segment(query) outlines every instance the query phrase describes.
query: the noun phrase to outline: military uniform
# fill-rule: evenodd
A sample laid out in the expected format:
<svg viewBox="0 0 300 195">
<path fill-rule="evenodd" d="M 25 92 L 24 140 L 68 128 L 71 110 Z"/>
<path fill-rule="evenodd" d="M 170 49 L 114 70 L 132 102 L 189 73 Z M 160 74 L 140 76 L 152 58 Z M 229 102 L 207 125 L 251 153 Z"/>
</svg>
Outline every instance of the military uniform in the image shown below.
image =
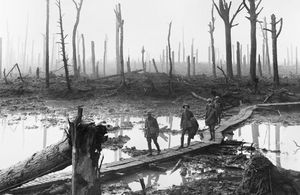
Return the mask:
<svg viewBox="0 0 300 195">
<path fill-rule="evenodd" d="M 218 120 L 217 115 L 216 109 L 215 109 L 213 104 L 210 104 L 207 109 L 205 119 L 205 123 L 209 128 L 211 136 L 211 139 L 209 140 L 214 140 L 215 138 L 215 131 L 214 129 L 216 125 Z"/>
<path fill-rule="evenodd" d="M 190 144 L 190 142 L 192 138 L 193 138 L 197 131 L 199 126 L 197 121 L 194 117 L 193 113 L 189 110 L 185 110 L 182 114 L 181 118 L 180 127 L 182 129 L 181 142 L 181 147 L 183 147 L 184 143 L 184 136 L 187 132 L 188 134 L 188 147 Z"/>
<path fill-rule="evenodd" d="M 147 140 L 149 153 L 151 156 L 152 152 L 151 140 L 153 140 L 153 141 L 157 148 L 158 153 L 160 153 L 160 148 L 158 142 L 157 143 L 157 138 L 159 134 L 159 127 L 158 123 L 156 119 L 150 115 L 150 116 L 147 117 L 145 123 L 145 137 Z"/>
</svg>

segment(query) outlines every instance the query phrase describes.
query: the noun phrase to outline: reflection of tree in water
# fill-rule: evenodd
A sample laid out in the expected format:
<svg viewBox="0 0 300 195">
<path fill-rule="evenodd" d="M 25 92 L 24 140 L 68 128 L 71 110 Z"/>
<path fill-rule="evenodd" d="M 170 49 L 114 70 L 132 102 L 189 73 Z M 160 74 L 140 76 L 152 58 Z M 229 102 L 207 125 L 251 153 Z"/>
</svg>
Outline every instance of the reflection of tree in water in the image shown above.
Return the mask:
<svg viewBox="0 0 300 195">
<path fill-rule="evenodd" d="M 259 125 L 257 123 L 253 123 L 251 124 L 252 130 L 252 137 L 253 143 L 257 144 L 258 149 L 259 147 L 259 138 L 258 140 L 259 136 Z"/>
<path fill-rule="evenodd" d="M 276 124 L 275 129 L 275 141 L 276 151 L 280 151 L 280 125 L 278 124 Z M 280 154 L 280 152 L 277 152 L 276 155 L 276 166 L 277 166 L 281 167 Z"/>
<path fill-rule="evenodd" d="M 147 181 L 146 188 L 156 185 L 157 185 L 160 175 L 159 173 L 151 173 L 147 175 Z M 152 184 L 152 180 L 154 180 L 153 182 Z"/>
<path fill-rule="evenodd" d="M 170 130 L 172 130 L 173 126 L 173 117 L 171 114 L 168 118 L 169 122 Z M 169 137 L 168 142 L 168 148 L 171 148 L 171 139 L 172 135 L 170 131 L 168 134 Z"/>
</svg>

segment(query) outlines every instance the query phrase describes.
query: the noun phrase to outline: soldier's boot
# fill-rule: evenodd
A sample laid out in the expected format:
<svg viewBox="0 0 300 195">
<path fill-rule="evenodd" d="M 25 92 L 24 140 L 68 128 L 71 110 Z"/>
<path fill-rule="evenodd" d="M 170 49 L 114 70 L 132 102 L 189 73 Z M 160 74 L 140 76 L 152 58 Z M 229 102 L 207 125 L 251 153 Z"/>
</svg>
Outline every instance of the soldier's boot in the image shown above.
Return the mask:
<svg viewBox="0 0 300 195">
<path fill-rule="evenodd" d="M 147 139 L 148 145 L 148 152 L 149 152 L 147 156 L 152 156 L 152 152 L 151 139 L 149 139 L 151 140 Z"/>
<path fill-rule="evenodd" d="M 188 137 L 187 144 L 188 148 L 190 145 L 191 139 L 192 138 Z"/>
<path fill-rule="evenodd" d="M 161 150 L 160 151 L 160 147 L 156 139 L 154 142 L 156 146 L 157 150 L 157 154 L 160 154 Z"/>
<path fill-rule="evenodd" d="M 184 135 L 182 135 L 181 138 L 181 146 L 177 149 L 182 149 L 184 146 Z"/>
</svg>

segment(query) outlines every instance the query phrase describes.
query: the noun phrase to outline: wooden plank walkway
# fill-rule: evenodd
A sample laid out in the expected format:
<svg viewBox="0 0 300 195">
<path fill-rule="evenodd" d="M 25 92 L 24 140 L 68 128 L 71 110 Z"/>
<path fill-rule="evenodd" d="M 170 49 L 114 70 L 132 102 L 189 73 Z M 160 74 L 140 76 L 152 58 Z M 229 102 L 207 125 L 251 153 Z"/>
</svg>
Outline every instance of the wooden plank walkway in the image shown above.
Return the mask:
<svg viewBox="0 0 300 195">
<path fill-rule="evenodd" d="M 163 150 L 160 155 L 148 156 L 144 155 L 136 157 L 125 159 L 121 161 L 112 162 L 112 163 L 103 164 L 101 170 L 101 174 L 106 175 L 112 175 L 120 173 L 122 174 L 147 168 L 149 164 L 154 163 L 164 162 L 169 160 L 178 158 L 189 153 L 193 153 L 203 149 L 208 146 L 215 144 L 220 144 L 223 138 L 222 133 L 229 128 L 242 122 L 248 119 L 252 114 L 255 109 L 267 107 L 284 108 L 296 107 L 300 106 L 300 102 L 293 102 L 291 103 L 284 103 L 264 104 L 260 104 L 243 108 L 240 111 L 237 115 L 233 116 L 227 120 L 222 122 L 216 129 L 216 141 L 212 142 L 206 141 L 211 137 L 207 137 L 202 141 L 192 142 L 190 147 L 188 147 L 178 150 L 178 146 L 168 149 Z M 54 183 L 63 180 L 67 180 L 71 178 L 71 172 L 63 173 L 53 173 L 42 177 L 32 181 L 20 187 L 21 188 L 30 188 L 30 186 L 35 186 L 42 185 L 46 183 Z"/>
</svg>

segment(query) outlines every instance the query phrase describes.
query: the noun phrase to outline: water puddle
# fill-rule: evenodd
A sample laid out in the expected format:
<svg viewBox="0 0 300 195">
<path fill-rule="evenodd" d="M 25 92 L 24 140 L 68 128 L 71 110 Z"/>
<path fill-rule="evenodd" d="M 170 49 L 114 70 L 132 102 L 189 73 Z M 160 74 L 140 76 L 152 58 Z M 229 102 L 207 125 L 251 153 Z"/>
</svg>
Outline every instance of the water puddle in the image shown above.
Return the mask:
<svg viewBox="0 0 300 195">
<path fill-rule="evenodd" d="M 34 153 L 41 150 L 47 146 L 57 143 L 65 138 L 64 129 L 68 129 L 68 124 L 66 116 L 53 114 L 48 115 L 34 114 L 16 114 L 12 115 L 7 115 L 0 117 L 0 169 L 6 168 L 29 157 Z M 135 147 L 139 150 L 147 150 L 147 143 L 145 138 L 143 129 L 144 125 L 144 118 L 138 117 L 134 117 L 124 116 L 126 117 L 115 118 L 110 120 L 113 126 L 121 127 L 119 129 L 108 133 L 109 137 L 127 136 L 131 139 L 123 146 L 128 148 Z M 162 149 L 165 149 L 179 145 L 180 141 L 180 131 L 179 133 L 180 118 L 171 116 L 163 116 L 157 118 L 160 128 L 166 130 L 159 135 L 158 141 Z M 102 152 L 104 159 L 103 163 L 108 163 L 131 157 L 119 148 L 114 150 L 106 149 L 104 148 Z M 204 121 L 199 121 L 200 128 L 204 126 Z M 195 140 L 200 140 L 200 136 L 195 136 Z"/>
<path fill-rule="evenodd" d="M 233 130 L 233 135 L 227 135 L 227 139 L 234 140 L 244 141 L 250 143 L 254 143 L 258 148 L 262 149 L 263 153 L 267 156 L 274 165 L 287 169 L 291 169 L 293 170 L 300 171 L 300 148 L 296 146 L 295 142 L 300 144 L 300 126 L 283 126 L 279 124 L 254 124 L 247 125 L 234 131 Z"/>
</svg>

